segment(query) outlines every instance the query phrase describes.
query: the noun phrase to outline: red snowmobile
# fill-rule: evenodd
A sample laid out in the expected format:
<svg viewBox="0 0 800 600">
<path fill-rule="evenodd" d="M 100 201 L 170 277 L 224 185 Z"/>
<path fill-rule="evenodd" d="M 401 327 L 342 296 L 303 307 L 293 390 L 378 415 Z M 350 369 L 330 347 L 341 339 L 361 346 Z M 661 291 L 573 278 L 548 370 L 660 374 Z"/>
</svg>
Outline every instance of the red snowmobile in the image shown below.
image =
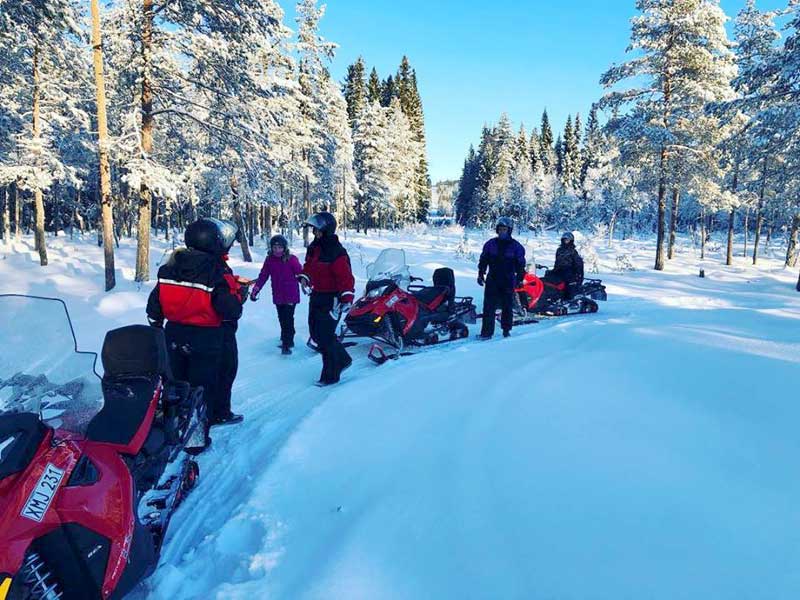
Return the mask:
<svg viewBox="0 0 800 600">
<path fill-rule="evenodd" d="M 201 452 L 205 441 L 205 408 L 201 390 L 171 379 L 163 331 L 146 326 L 131 326 L 108 332 L 102 350 L 103 380 L 94 375 L 95 354 L 78 352 L 65 304 L 56 300 L 16 296 L 0 296 L 0 331 L 4 344 L 13 350 L 0 357 L 0 491 L 0 600 L 53 600 L 122 598 L 154 570 L 171 515 L 197 480 L 200 470 L 188 452 Z M 35 322 L 37 340 L 32 345 L 30 328 Z"/>
<path fill-rule="evenodd" d="M 599 309 L 598 301 L 607 301 L 606 288 L 599 279 L 584 279 L 581 284 L 575 283 L 569 284 L 552 277 L 552 272 L 547 270 L 545 276 L 541 278 L 534 272 L 525 274 L 522 287 L 516 289 L 514 311 L 514 324 L 518 325 L 537 322 L 542 317 L 557 317 L 575 314 L 596 313 Z M 535 269 L 547 269 L 547 267 L 536 264 Z"/>
<path fill-rule="evenodd" d="M 467 324 L 476 323 L 476 308 L 471 297 L 456 297 L 455 277 L 451 268 L 440 268 L 433 273 L 433 286 L 411 285 L 424 280 L 410 276 L 403 250 L 387 249 L 380 254 L 376 262 L 368 266 L 367 270 L 369 279 L 364 297 L 357 301 L 346 317 L 340 335 L 344 337 L 367 337 L 376 340 L 369 352 L 369 358 L 377 364 L 382 364 L 388 360 L 406 354 L 404 348 L 426 346 L 467 338 L 469 334 Z M 387 353 L 380 344 L 386 344 L 391 350 Z"/>
</svg>

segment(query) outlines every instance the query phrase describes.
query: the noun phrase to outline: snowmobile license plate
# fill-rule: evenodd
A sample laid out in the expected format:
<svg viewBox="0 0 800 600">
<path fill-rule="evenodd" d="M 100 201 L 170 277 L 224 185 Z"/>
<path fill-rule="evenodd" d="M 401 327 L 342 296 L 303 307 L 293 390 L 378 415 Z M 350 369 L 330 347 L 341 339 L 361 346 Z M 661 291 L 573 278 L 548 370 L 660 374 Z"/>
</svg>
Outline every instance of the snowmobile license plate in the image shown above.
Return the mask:
<svg viewBox="0 0 800 600">
<path fill-rule="evenodd" d="M 64 475 L 64 470 L 58 468 L 53 465 L 48 463 L 48 464 L 29 497 L 20 515 L 36 522 L 42 522 L 59 487 Z"/>
</svg>

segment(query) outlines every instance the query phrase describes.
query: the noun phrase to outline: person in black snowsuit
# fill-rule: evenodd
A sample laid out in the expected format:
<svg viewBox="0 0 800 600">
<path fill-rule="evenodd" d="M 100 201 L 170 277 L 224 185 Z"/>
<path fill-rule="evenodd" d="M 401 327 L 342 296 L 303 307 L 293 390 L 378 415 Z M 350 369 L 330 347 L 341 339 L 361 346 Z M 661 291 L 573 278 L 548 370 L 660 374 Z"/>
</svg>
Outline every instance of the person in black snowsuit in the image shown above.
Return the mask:
<svg viewBox="0 0 800 600">
<path fill-rule="evenodd" d="M 513 324 L 513 298 L 514 290 L 521 285 L 525 272 L 525 249 L 519 242 L 512 238 L 513 220 L 503 217 L 497 221 L 496 228 L 497 237 L 490 240 L 484 245 L 478 267 L 478 284 L 484 287 L 483 319 L 480 339 L 489 339 L 494 336 L 497 306 L 502 309 L 501 322 L 504 337 L 509 337 Z"/>
<path fill-rule="evenodd" d="M 309 306 L 309 329 L 311 337 L 322 355 L 323 366 L 318 385 L 325 386 L 338 383 L 342 372 L 352 364 L 352 359 L 336 335 L 336 328 L 340 318 L 353 305 L 355 284 L 349 256 L 336 235 L 336 220 L 330 213 L 320 212 L 308 219 L 304 226 L 312 227 L 315 239 L 308 247 L 303 271 L 298 277 L 304 290 L 311 290 Z"/>
<path fill-rule="evenodd" d="M 243 421 L 243 416 L 232 412 L 231 407 L 232 388 L 238 371 L 238 346 L 236 336 L 238 329 L 238 318 L 232 319 L 223 319 L 222 326 L 223 336 L 219 378 L 218 382 L 219 398 L 211 425 L 223 425 L 239 423 Z M 226 250 L 223 260 L 225 276 L 232 294 L 240 304 L 244 304 L 248 297 L 248 290 L 240 278 L 235 275 L 227 263 L 228 258 Z M 238 233 L 238 227 L 231 223 L 230 225 L 235 227 Z"/>
<path fill-rule="evenodd" d="M 188 382 L 194 387 L 203 387 L 209 421 L 214 421 L 220 400 L 218 383 L 223 345 L 222 321 L 238 319 L 242 313 L 242 304 L 232 293 L 225 275 L 225 265 L 222 258 L 228 247 L 226 239 L 227 224 L 215 219 L 200 219 L 188 227 L 185 233 L 186 248 L 178 248 L 158 271 L 158 282 L 148 298 L 147 309 L 148 320 L 153 327 L 164 327 L 171 368 L 176 378 Z M 208 444 L 210 439 L 206 433 Z"/>
<path fill-rule="evenodd" d="M 570 297 L 573 289 L 582 285 L 584 277 L 584 263 L 582 258 L 575 247 L 575 242 L 574 235 L 570 232 L 566 232 L 562 236 L 560 245 L 556 252 L 554 267 L 546 275 L 544 279 L 550 282 L 557 283 L 563 282 L 567 284 L 566 296 Z"/>
</svg>

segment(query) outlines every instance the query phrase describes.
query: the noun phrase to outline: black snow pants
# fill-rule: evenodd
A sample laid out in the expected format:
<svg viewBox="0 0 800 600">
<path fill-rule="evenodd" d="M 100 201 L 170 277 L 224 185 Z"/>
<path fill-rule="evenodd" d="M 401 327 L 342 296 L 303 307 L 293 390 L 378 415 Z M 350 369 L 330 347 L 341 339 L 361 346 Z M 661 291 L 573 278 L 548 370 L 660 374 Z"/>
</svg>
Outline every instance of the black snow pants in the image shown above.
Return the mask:
<svg viewBox="0 0 800 600">
<path fill-rule="evenodd" d="M 281 331 L 281 345 L 290 347 L 294 346 L 295 328 L 294 323 L 294 319 L 296 304 L 282 304 L 276 305 Z"/>
<path fill-rule="evenodd" d="M 499 285 L 490 278 L 486 281 L 484 289 L 483 315 L 482 322 L 481 337 L 493 337 L 495 330 L 496 313 L 498 308 L 502 309 L 501 322 L 501 326 L 504 332 L 508 331 L 510 332 L 513 326 L 513 298 L 514 290 Z"/>
<path fill-rule="evenodd" d="M 167 341 L 170 364 L 175 379 L 188 382 L 192 387 L 202 386 L 204 390 L 203 396 L 207 407 L 208 420 L 213 420 L 219 400 L 219 379 L 224 333 L 222 327 L 202 327 L 169 322 L 165 325 L 165 336 Z"/>
<path fill-rule="evenodd" d="M 352 360 L 345 348 L 336 336 L 337 321 L 330 314 L 333 308 L 336 295 L 331 293 L 312 293 L 309 306 L 309 329 L 312 340 L 316 343 L 322 356 L 323 366 L 319 382 L 328 383 L 335 383 L 339 381 L 342 370 L 351 364 Z"/>
<path fill-rule="evenodd" d="M 238 370 L 238 349 L 236 337 L 237 322 L 224 322 L 222 328 L 223 334 L 219 378 L 219 392 L 218 401 L 214 408 L 214 413 L 211 421 L 229 416 L 231 412 L 231 399 L 232 389 Z"/>
</svg>

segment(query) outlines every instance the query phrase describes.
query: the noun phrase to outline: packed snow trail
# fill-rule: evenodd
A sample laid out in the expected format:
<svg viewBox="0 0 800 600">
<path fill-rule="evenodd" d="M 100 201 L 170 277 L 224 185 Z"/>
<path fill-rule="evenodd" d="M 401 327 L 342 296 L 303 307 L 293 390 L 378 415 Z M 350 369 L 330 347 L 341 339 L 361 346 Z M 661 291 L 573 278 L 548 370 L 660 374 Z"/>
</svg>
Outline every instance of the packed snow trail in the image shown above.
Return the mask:
<svg viewBox="0 0 800 600">
<path fill-rule="evenodd" d="M 319 373 L 319 358 L 305 348 L 305 307 L 297 308 L 298 344 L 294 357 L 279 356 L 276 319 L 268 296 L 247 308 L 239 336 L 241 365 L 233 407 L 247 416 L 244 425 L 213 430 L 214 447 L 201 457 L 201 483 L 174 517 L 158 571 L 134 598 L 563 598 L 567 599 L 670 598 L 796 598 L 800 592 L 800 435 L 800 408 L 791 394 L 800 371 L 800 297 L 793 290 L 793 275 L 770 263 L 758 270 L 706 265 L 707 279 L 696 278 L 698 262 L 685 249 L 667 272 L 601 273 L 609 288 L 609 301 L 595 314 L 516 328 L 512 339 L 456 343 L 375 367 L 365 359 L 368 343 L 351 350 L 356 360 L 340 386 L 321 390 L 311 386 Z M 97 348 L 106 328 L 132 320 L 140 322 L 146 291 L 128 287 L 110 295 L 73 286 L 71 269 L 93 270 L 102 258 L 92 250 L 63 273 L 49 271 L 45 282 L 19 278 L 16 284 L 38 292 L 48 286 L 71 297 L 81 346 Z M 479 294 L 473 261 L 452 259 L 453 238 L 387 236 L 350 245 L 356 273 L 385 246 L 407 247 L 413 273 L 428 278 L 436 266 L 454 266 L 460 294 Z M 652 255 L 651 244 L 631 242 L 624 248 L 646 270 Z M 24 255 L 9 258 L 29 273 L 40 273 Z M 260 265 L 236 265 L 248 276 Z M 121 265 L 133 264 L 123 248 Z"/>
</svg>

